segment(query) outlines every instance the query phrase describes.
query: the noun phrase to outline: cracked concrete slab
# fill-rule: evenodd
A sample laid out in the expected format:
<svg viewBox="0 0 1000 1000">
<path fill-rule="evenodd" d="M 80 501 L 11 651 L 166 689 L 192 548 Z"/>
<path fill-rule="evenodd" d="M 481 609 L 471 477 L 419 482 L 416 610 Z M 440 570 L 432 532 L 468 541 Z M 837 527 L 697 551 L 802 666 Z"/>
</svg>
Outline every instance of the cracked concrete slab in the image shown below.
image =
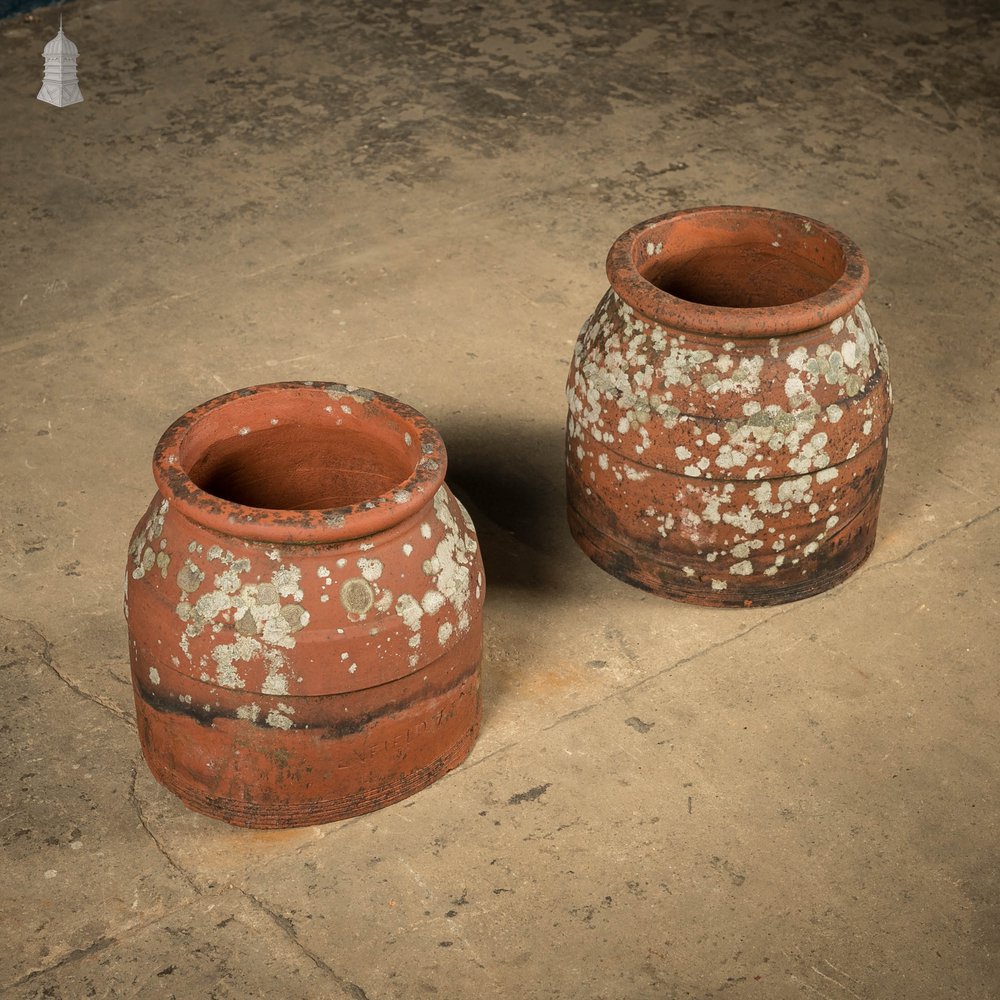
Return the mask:
<svg viewBox="0 0 1000 1000">
<path fill-rule="evenodd" d="M 107 708 L 62 680 L 51 647 L 37 629 L 24 622 L 0 617 L 0 698 L 4 705 L 0 765 L 4 778 L 0 791 L 0 833 L 5 861 L 4 889 L 0 896 L 0 923 L 7 946 L 0 959 L 0 988 L 101 950 L 117 936 L 185 904 L 197 893 L 183 872 L 176 868 L 147 834 L 133 794 L 136 767 L 141 765 L 134 728 Z"/>
<path fill-rule="evenodd" d="M 309 1000 L 326 1000 L 333 997 L 364 1000 L 364 992 L 297 943 L 280 918 L 246 895 L 232 890 L 204 897 L 161 918 L 97 942 L 56 967 L 30 975 L 3 993 L 12 1000 L 75 1000 L 80 997 L 115 998 L 212 997 L 221 1000 L 240 997 L 293 996 Z"/>
<path fill-rule="evenodd" d="M 111 0 L 59 7 L 79 51 L 84 104 L 57 110 L 33 100 L 57 9 L 0 21 L 4 188 L 0 250 L 0 613 L 3 623 L 0 826 L 8 867 L 0 898 L 5 943 L 0 992 L 14 996 L 341 996 L 706 997 L 993 997 L 997 968 L 996 785 L 997 507 L 997 225 L 1000 22 L 989 0 L 778 5 L 711 2 L 419 4 L 208 2 L 159 8 Z M 127 535 L 151 497 L 150 453 L 162 429 L 189 406 L 247 383 L 310 378 L 345 380 L 398 395 L 433 419 L 450 449 L 449 481 L 478 524 L 487 575 L 484 731 L 466 766 L 414 799 L 366 819 L 279 834 L 250 834 L 189 813 L 148 775 L 136 743 L 121 597 Z M 896 401 L 878 543 L 868 565 L 834 593 L 787 608 L 723 613 L 664 603 L 602 574 L 571 543 L 563 514 L 563 385 L 576 332 L 606 287 L 603 257 L 619 232 L 653 213 L 710 203 L 762 203 L 811 215 L 846 231 L 865 251 L 873 273 L 867 303 L 888 347 Z"/>
</svg>

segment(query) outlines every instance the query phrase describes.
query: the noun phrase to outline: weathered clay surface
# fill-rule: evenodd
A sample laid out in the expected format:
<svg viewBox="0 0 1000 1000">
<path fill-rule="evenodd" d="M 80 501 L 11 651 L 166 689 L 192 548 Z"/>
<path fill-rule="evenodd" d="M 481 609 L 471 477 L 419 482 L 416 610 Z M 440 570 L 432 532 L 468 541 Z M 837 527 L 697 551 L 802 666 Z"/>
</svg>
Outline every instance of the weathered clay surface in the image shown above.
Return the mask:
<svg viewBox="0 0 1000 1000">
<path fill-rule="evenodd" d="M 847 238 L 810 219 L 758 208 L 693 209 L 641 223 L 617 240 L 607 260 L 611 287 L 580 332 L 568 383 L 567 467 L 570 526 L 577 541 L 593 560 L 620 579 L 664 596 L 709 605 L 742 606 L 775 604 L 811 596 L 843 580 L 866 559 L 874 543 L 892 407 L 886 352 L 861 299 L 869 274 L 861 254 Z"/>
<path fill-rule="evenodd" d="M 376 809 L 423 788 L 465 758 L 477 735 L 480 717 L 478 675 L 482 636 L 483 571 L 472 521 L 444 484 L 446 453 L 437 432 L 414 410 L 380 394 L 329 383 L 283 383 L 230 393 L 194 409 L 170 426 L 157 447 L 153 470 L 160 490 L 131 537 L 126 602 L 137 718 L 144 754 L 155 776 L 195 809 L 245 827 L 287 827 L 331 821 Z"/>
</svg>

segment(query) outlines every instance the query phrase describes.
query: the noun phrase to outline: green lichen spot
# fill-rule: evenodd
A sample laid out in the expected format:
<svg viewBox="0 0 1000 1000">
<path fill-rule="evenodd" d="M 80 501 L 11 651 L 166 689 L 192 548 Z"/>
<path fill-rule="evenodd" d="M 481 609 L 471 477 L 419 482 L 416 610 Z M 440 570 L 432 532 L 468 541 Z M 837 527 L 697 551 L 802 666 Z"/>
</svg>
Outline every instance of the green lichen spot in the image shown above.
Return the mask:
<svg viewBox="0 0 1000 1000">
<path fill-rule="evenodd" d="M 257 634 L 257 623 L 252 613 L 248 609 L 243 616 L 236 621 L 235 628 L 238 633 L 247 636 L 252 636 Z"/>
<path fill-rule="evenodd" d="M 177 575 L 176 581 L 180 589 L 186 593 L 195 592 L 204 580 L 205 575 L 201 570 L 190 561 L 186 561 L 184 566 L 180 570 Z"/>
<path fill-rule="evenodd" d="M 361 578 L 353 578 L 344 582 L 340 589 L 340 600 L 346 611 L 351 614 L 362 615 L 366 614 L 374 602 L 374 593 L 368 582 Z"/>
</svg>

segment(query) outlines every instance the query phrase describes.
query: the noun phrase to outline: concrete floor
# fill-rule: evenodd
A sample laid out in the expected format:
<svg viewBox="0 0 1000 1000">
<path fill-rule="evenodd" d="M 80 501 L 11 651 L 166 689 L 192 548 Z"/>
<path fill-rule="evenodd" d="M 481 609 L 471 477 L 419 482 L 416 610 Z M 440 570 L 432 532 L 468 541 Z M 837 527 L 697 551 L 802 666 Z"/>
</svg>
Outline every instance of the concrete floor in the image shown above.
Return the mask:
<svg viewBox="0 0 1000 1000">
<path fill-rule="evenodd" d="M 832 1000 L 1000 997 L 998 578 L 998 30 L 994 2 L 565 2 L 423 3 L 111 0 L 67 5 L 0 22 L 0 127 L 3 173 L 0 314 L 0 602 L 2 721 L 0 992 L 4 997 L 591 998 L 823 997 Z M 467 764 L 408 802 L 353 821 L 279 834 L 241 832 L 187 811 L 149 776 L 138 749 L 120 596 L 128 535 L 154 491 L 148 463 L 160 432 L 189 406 L 243 384 L 314 377 L 375 387 L 417 406 L 437 424 L 450 448 L 450 481 L 476 518 L 488 570 L 484 730 Z M 604 575 L 576 549 L 565 528 L 561 457 L 567 361 L 579 327 L 606 287 L 602 263 L 613 238 L 634 222 L 673 208 L 719 203 L 770 205 L 814 216 L 850 234 L 867 254 L 874 279 L 865 301 L 890 350 L 896 405 L 878 545 L 868 565 L 839 589 L 803 603 L 770 610 L 709 611 L 657 600 Z M 79 55 L 84 104 L 60 110 L 33 100 L 60 8 Z"/>
</svg>

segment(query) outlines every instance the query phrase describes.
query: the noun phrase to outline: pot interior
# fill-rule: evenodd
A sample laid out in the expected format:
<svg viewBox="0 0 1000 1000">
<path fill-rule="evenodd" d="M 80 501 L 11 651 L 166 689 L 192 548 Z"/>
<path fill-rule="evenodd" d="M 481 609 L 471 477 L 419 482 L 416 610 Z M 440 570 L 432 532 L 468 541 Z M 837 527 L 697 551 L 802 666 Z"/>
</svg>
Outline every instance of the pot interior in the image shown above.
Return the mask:
<svg viewBox="0 0 1000 1000">
<path fill-rule="evenodd" d="M 681 217 L 642 233 L 638 238 L 637 266 L 641 276 L 661 290 L 684 301 L 723 308 L 755 308 L 787 305 L 822 294 L 844 275 L 845 257 L 841 246 L 827 235 L 790 222 L 788 216 L 763 214 L 738 216 L 730 219 L 714 212 L 704 217 Z"/>
<path fill-rule="evenodd" d="M 349 427 L 318 424 L 283 423 L 202 443 L 197 453 L 183 458 L 188 476 L 198 487 L 217 498 L 250 507 L 278 510 L 330 509 L 355 505 L 389 492 L 410 477 L 415 463 L 399 435 Z"/>
</svg>

